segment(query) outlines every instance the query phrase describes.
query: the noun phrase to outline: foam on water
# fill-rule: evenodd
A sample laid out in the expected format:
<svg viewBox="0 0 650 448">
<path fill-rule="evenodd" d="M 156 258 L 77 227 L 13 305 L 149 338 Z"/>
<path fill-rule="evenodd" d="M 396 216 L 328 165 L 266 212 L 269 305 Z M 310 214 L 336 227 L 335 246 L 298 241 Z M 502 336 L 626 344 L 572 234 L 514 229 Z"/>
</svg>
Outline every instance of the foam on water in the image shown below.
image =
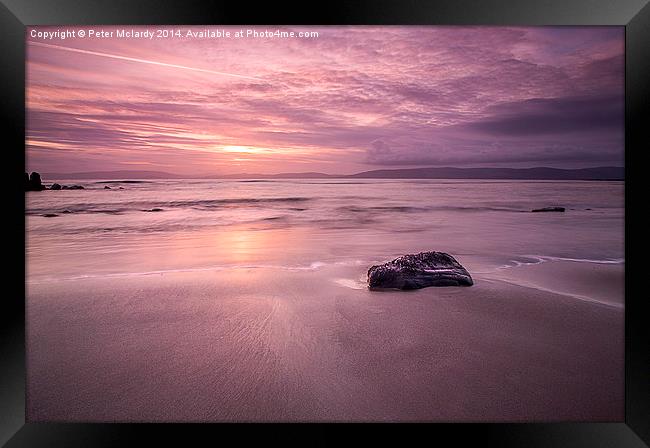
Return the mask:
<svg viewBox="0 0 650 448">
<path fill-rule="evenodd" d="M 367 289 L 367 283 L 363 281 L 346 278 L 338 278 L 331 280 L 335 283 L 341 286 L 352 289 L 358 290 L 362 290 Z"/>
<path fill-rule="evenodd" d="M 524 255 L 517 259 L 513 259 L 507 264 L 498 267 L 498 269 L 507 269 L 517 267 L 535 265 L 547 262 L 557 261 L 561 261 L 581 263 L 606 264 L 625 264 L 625 258 L 601 259 L 589 259 L 579 258 L 561 257 L 542 255 Z"/>
<path fill-rule="evenodd" d="M 42 284 L 51 282 L 80 280 L 102 278 L 110 278 L 131 277 L 161 275 L 169 274 L 234 270 L 267 269 L 285 271 L 313 271 L 332 266 L 353 266 L 365 263 L 363 260 L 345 260 L 343 261 L 328 262 L 316 261 L 307 264 L 297 265 L 252 264 L 215 265 L 191 268 L 187 268 L 156 270 L 136 272 L 119 272 L 88 274 L 56 277 L 54 276 L 48 276 L 28 277 L 27 282 L 31 284 Z"/>
</svg>

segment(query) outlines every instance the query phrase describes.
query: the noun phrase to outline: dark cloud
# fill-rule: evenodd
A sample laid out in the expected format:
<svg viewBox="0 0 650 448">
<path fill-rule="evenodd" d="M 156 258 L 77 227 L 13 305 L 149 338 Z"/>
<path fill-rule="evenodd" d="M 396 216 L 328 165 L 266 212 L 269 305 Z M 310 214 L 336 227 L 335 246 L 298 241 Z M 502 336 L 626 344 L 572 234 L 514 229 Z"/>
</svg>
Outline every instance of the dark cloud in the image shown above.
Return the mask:
<svg viewBox="0 0 650 448">
<path fill-rule="evenodd" d="M 490 135 L 503 136 L 517 136 L 572 133 L 579 132 L 599 132 L 603 130 L 617 130 L 621 133 L 624 116 L 624 110 L 623 97 L 619 95 L 609 95 L 605 96 L 579 97 L 570 97 L 546 99 L 538 98 L 497 105 L 487 110 L 493 114 L 489 117 L 476 122 L 464 125 L 468 129 L 474 129 Z"/>
<path fill-rule="evenodd" d="M 593 147 L 588 149 L 567 145 L 561 146 L 555 145 L 530 148 L 524 151 L 515 146 L 507 146 L 487 145 L 482 147 L 464 148 L 453 149 L 449 147 L 439 146 L 422 147 L 409 151 L 393 150 L 383 142 L 379 151 L 375 145 L 367 151 L 367 163 L 379 166 L 456 166 L 460 165 L 487 166 L 506 166 L 522 164 L 541 166 L 555 166 L 610 165 L 619 165 L 623 163 L 623 155 L 617 147 Z"/>
</svg>

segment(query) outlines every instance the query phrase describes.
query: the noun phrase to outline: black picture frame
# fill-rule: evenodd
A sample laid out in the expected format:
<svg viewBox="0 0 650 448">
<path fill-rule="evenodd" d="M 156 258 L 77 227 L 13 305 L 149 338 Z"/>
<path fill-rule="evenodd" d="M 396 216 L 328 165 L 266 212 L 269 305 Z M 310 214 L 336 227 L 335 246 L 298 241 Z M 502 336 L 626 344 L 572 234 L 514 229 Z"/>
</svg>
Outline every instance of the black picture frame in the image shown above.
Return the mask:
<svg viewBox="0 0 650 448">
<path fill-rule="evenodd" d="M 259 436 L 266 442 L 327 442 L 331 427 L 363 429 L 366 443 L 376 440 L 390 442 L 392 437 L 424 437 L 425 441 L 453 440 L 454 445 L 476 444 L 492 446 L 641 447 L 650 445 L 650 342 L 648 326 L 644 324 L 644 295 L 633 292 L 633 270 L 642 256 L 639 242 L 631 243 L 630 224 L 638 220 L 643 206 L 633 196 L 641 181 L 639 153 L 648 148 L 650 127 L 642 117 L 650 116 L 650 5 L 647 0 L 459 0 L 433 2 L 424 0 L 383 0 L 331 1 L 314 4 L 308 2 L 285 9 L 273 1 L 254 6 L 243 2 L 208 1 L 118 0 L 0 0 L 0 56 L 1 120 L 8 126 L 3 136 L 5 170 L 9 172 L 9 188 L 5 185 L 5 200 L 9 198 L 10 206 L 2 219 L 8 228 L 4 240 L 9 250 L 5 252 L 7 287 L 0 302 L 2 323 L 0 329 L 0 442 L 8 447 L 69 446 L 127 446 L 156 441 L 188 445 L 188 439 L 202 438 L 213 443 L 219 443 L 236 434 L 240 442 Z M 105 424 L 25 423 L 25 268 L 24 261 L 25 235 L 23 178 L 24 174 L 25 66 L 25 26 L 55 24 L 327 24 L 517 25 L 622 25 L 626 29 L 625 188 L 626 212 L 626 296 L 625 319 L 626 324 L 625 421 L 609 423 L 450 424 L 396 425 L 257 425 L 254 432 L 240 425 L 196 424 Z M 307 437 L 306 431 L 316 431 Z M 338 442 L 338 436 L 328 441 Z"/>
</svg>

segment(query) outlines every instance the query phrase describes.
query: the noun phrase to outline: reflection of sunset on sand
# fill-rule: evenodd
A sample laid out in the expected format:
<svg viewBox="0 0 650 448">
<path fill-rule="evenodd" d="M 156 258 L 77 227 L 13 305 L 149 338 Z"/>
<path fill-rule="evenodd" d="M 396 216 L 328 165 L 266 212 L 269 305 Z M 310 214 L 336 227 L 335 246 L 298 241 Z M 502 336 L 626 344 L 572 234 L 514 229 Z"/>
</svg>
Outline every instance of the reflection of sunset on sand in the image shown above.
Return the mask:
<svg viewBox="0 0 650 448">
<path fill-rule="evenodd" d="M 201 233 L 182 236 L 170 245 L 170 258 L 180 265 L 191 265 L 196 263 L 198 255 L 203 251 L 199 248 L 204 248 L 206 260 L 236 264 L 253 264 L 266 256 L 271 257 L 276 253 L 292 245 L 300 246 L 305 243 L 306 229 L 290 231 L 279 229 L 272 229 L 240 227 L 233 226 L 226 229 L 221 229 L 199 232 Z"/>
</svg>

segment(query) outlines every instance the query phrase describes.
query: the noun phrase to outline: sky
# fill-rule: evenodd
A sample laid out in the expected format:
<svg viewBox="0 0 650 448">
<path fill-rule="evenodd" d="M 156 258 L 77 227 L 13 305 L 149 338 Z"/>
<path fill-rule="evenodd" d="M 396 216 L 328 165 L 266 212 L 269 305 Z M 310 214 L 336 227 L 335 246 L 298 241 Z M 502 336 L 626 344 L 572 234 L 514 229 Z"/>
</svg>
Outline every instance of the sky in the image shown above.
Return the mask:
<svg viewBox="0 0 650 448">
<path fill-rule="evenodd" d="M 244 173 L 319 172 L 331 174 L 349 174 L 367 170 L 432 166 L 477 167 L 534 167 L 575 168 L 624 165 L 624 27 L 400 27 L 167 27 L 166 31 L 181 30 L 181 36 L 147 38 L 117 37 L 117 30 L 154 31 L 161 27 L 75 27 L 27 27 L 27 96 L 26 169 L 48 173 L 120 170 L 158 171 L 191 176 Z M 318 32 L 318 37 L 235 37 L 236 31 Z M 86 37 L 47 38 L 42 32 L 85 30 Z M 201 32 L 206 30 L 231 32 L 230 38 L 187 36 L 187 31 Z M 88 37 L 90 30 L 112 32 L 114 37 Z"/>
</svg>

